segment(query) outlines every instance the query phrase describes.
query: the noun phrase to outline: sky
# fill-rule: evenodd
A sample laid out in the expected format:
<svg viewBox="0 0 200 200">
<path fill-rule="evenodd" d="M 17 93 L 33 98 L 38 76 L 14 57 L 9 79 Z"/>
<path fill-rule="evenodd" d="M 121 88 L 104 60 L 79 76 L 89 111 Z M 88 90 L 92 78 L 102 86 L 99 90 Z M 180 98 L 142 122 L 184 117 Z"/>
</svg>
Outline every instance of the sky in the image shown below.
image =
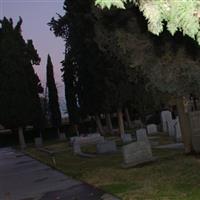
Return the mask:
<svg viewBox="0 0 200 200">
<path fill-rule="evenodd" d="M 41 59 L 41 62 L 39 66 L 34 66 L 35 70 L 39 76 L 41 81 L 44 87 L 46 80 L 46 69 L 47 55 L 50 54 L 54 67 L 54 74 L 59 94 L 61 104 L 65 103 L 64 102 L 64 88 L 61 76 L 61 72 L 60 70 L 61 66 L 60 62 L 63 60 L 64 56 L 63 51 L 64 53 L 64 41 L 60 38 L 56 38 L 52 32 L 47 24 L 51 19 L 52 17 L 56 17 L 56 13 L 62 14 L 64 13 L 63 8 L 63 4 L 64 0 L 0 0 L 0 20 L 5 16 L 9 18 L 12 18 L 15 24 L 18 20 L 20 15 L 23 20 L 22 29 L 22 33 L 25 39 L 32 39 L 35 47 L 36 48 Z"/>
</svg>

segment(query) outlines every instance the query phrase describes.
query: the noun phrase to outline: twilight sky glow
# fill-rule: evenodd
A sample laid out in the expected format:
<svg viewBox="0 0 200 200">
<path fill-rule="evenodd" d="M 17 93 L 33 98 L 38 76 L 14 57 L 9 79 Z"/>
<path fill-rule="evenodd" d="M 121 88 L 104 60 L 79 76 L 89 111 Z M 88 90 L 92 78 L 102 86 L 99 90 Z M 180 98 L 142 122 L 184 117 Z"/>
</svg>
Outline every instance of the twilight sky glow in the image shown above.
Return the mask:
<svg viewBox="0 0 200 200">
<path fill-rule="evenodd" d="M 15 24 L 18 20 L 20 15 L 23 20 L 22 29 L 22 33 L 25 39 L 32 39 L 35 47 L 37 50 L 41 58 L 41 62 L 40 66 L 36 66 L 35 69 L 39 76 L 44 86 L 46 80 L 46 66 L 47 54 L 50 54 L 51 56 L 54 67 L 54 74 L 59 92 L 59 95 L 62 99 L 64 93 L 63 91 L 64 87 L 61 78 L 61 74 L 60 69 L 61 65 L 60 63 L 64 57 L 63 53 L 64 51 L 64 43 L 61 38 L 56 38 L 53 33 L 49 29 L 47 24 L 51 19 L 52 17 L 56 17 L 56 13 L 63 14 L 63 8 L 62 10 L 64 0 L 0 0 L 0 20 L 5 16 L 13 19 Z"/>
</svg>

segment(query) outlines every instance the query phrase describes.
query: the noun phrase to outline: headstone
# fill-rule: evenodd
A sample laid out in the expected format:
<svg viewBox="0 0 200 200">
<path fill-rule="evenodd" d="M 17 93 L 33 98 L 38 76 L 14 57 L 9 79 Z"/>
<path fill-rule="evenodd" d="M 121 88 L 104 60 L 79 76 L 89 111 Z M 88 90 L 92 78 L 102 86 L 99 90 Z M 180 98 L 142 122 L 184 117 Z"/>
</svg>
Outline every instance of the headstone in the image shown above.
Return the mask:
<svg viewBox="0 0 200 200">
<path fill-rule="evenodd" d="M 152 155 L 152 153 L 150 145 L 147 145 L 147 143 L 142 141 L 136 141 L 138 142 L 134 142 L 127 145 L 123 146 L 123 156 L 124 162 L 123 167 L 132 167 L 137 165 L 142 164 L 153 161 L 154 159 Z"/>
<path fill-rule="evenodd" d="M 137 141 L 141 141 L 144 142 L 149 143 L 149 138 L 148 140 L 146 129 L 140 129 L 136 131 L 136 133 Z"/>
<path fill-rule="evenodd" d="M 73 143 L 73 150 L 74 154 L 80 154 L 81 153 L 81 149 L 80 144 L 76 143 Z"/>
<path fill-rule="evenodd" d="M 98 137 L 102 136 L 98 133 L 92 133 L 94 134 L 89 134 L 86 136 L 91 137 Z"/>
<path fill-rule="evenodd" d="M 112 153 L 117 151 L 117 149 L 115 141 L 103 141 L 105 142 L 98 143 L 96 147 L 97 149 L 97 153 L 101 154 L 104 153 Z"/>
<path fill-rule="evenodd" d="M 0 124 L 0 130 L 5 129 L 3 125 Z"/>
<path fill-rule="evenodd" d="M 175 140 L 176 136 L 176 126 L 177 120 L 176 119 L 172 119 L 169 126 L 172 127 L 170 133 L 169 131 L 169 136 L 174 138 Z"/>
<path fill-rule="evenodd" d="M 158 132 L 157 127 L 158 126 L 154 124 L 151 124 L 147 125 L 147 130 L 148 134 L 158 133 L 156 132 Z"/>
<path fill-rule="evenodd" d="M 141 120 L 134 120 L 133 123 L 133 127 L 135 128 L 139 128 L 143 127 L 143 124 Z"/>
<path fill-rule="evenodd" d="M 175 137 L 177 143 L 178 141 L 178 143 L 182 141 L 182 137 L 180 125 L 179 118 L 178 116 L 176 119 L 176 124 L 174 125 L 175 127 Z"/>
<path fill-rule="evenodd" d="M 72 136 L 74 137 L 70 137 L 70 144 L 73 144 L 75 140 L 75 138 L 79 137 L 77 136 Z"/>
<path fill-rule="evenodd" d="M 164 132 L 168 132 L 169 134 L 169 136 L 173 136 L 174 134 L 174 130 L 173 126 L 172 115 L 170 111 L 166 110 L 167 111 L 162 111 L 161 114 L 162 127 Z"/>
<path fill-rule="evenodd" d="M 70 142 L 72 143 L 73 147 L 73 152 L 76 154 L 80 154 L 78 155 L 82 154 L 81 148 L 82 146 L 93 145 L 98 145 L 96 144 L 104 142 L 104 137 L 96 134 L 92 135 L 91 133 L 91 136 L 81 136 L 70 138 Z"/>
<path fill-rule="evenodd" d="M 140 137 L 139 135 L 141 135 L 142 138 L 145 134 L 147 137 L 147 132 L 145 128 L 141 128 L 141 129 L 136 130 L 136 134 L 137 138 Z"/>
<path fill-rule="evenodd" d="M 122 137 L 122 141 L 125 143 L 131 142 L 133 140 L 131 134 L 123 134 Z"/>
<path fill-rule="evenodd" d="M 42 142 L 42 138 L 41 137 L 37 137 L 36 139 L 35 137 L 35 145 L 37 148 L 42 147 L 43 143 Z"/>
<path fill-rule="evenodd" d="M 60 133 L 59 135 L 59 139 L 62 141 L 66 140 L 66 136 L 65 133 Z"/>
<path fill-rule="evenodd" d="M 96 143 L 99 142 L 104 141 L 104 137 L 97 133 L 98 134 L 90 134 L 86 136 L 79 136 L 71 137 L 70 139 L 70 143 L 73 144 L 74 142 L 83 143 L 91 143 L 89 142 L 93 143 L 92 142 Z"/>
</svg>

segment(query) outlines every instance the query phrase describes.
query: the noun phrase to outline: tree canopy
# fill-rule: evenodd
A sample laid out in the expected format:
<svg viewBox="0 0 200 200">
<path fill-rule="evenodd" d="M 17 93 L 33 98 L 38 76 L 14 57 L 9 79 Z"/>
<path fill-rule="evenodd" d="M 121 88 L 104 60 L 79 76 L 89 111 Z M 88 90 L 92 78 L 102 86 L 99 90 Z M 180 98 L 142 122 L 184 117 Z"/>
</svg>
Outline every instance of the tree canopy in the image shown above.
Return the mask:
<svg viewBox="0 0 200 200">
<path fill-rule="evenodd" d="M 132 3 L 137 6 L 147 20 L 148 22 L 148 30 L 154 34 L 159 35 L 164 29 L 165 24 L 168 31 L 173 35 L 178 31 L 182 31 L 183 35 L 187 35 L 198 42 L 200 45 L 200 1 L 198 0 L 97 0 L 94 2 L 102 8 L 106 8 L 110 9 L 112 6 L 116 6 L 118 8 L 124 9 L 128 6 L 126 5 Z"/>
<path fill-rule="evenodd" d="M 75 73 L 70 75 L 75 79 L 70 81 L 77 86 L 74 90 L 76 94 L 81 114 L 95 114 L 105 112 L 110 110 L 114 107 L 122 107 L 127 100 L 129 94 L 126 90 L 128 83 L 127 74 L 125 69 L 119 59 L 114 55 L 106 56 L 99 48 L 95 40 L 95 20 L 92 8 L 93 5 L 91 0 L 84 1 L 80 1 L 75 2 L 71 1 L 65 1 L 65 5 L 64 8 L 67 13 L 63 16 L 59 16 L 58 20 L 52 19 L 50 24 L 53 29 L 55 34 L 66 39 L 66 55 L 67 53 L 64 69 L 64 77 L 69 78 L 71 71 Z M 65 86 L 69 88 L 69 83 Z M 68 69 L 71 65 L 71 70 Z M 68 89 L 68 93 L 71 91 Z"/>
<path fill-rule="evenodd" d="M 94 12 L 97 19 L 95 26 L 96 30 L 96 40 L 101 50 L 107 52 L 108 50 L 114 54 L 126 65 L 133 68 L 142 68 L 143 73 L 148 79 L 147 87 L 153 86 L 163 92 L 174 95 L 186 95 L 199 90 L 199 61 L 198 57 L 199 53 L 199 46 L 189 37 L 183 37 L 179 31 L 173 37 L 165 29 L 158 38 L 148 32 L 144 17 L 141 14 L 138 9 L 133 6 L 124 10 L 110 9 L 112 10 L 98 10 L 98 12 Z M 132 80 L 134 81 L 135 77 L 133 72 L 133 73 Z"/>
<path fill-rule="evenodd" d="M 30 124 L 40 126 L 42 122 L 42 112 L 38 93 L 42 91 L 41 83 L 37 75 L 34 71 L 33 66 L 34 64 L 38 65 L 40 63 L 40 59 L 35 48 L 34 47 L 32 41 L 30 40 L 26 42 L 23 38 L 21 29 L 22 19 L 20 19 L 14 27 L 12 19 L 3 18 L 0 22 L 0 87 L 0 123 L 11 128 L 16 127 L 22 127 Z"/>
</svg>

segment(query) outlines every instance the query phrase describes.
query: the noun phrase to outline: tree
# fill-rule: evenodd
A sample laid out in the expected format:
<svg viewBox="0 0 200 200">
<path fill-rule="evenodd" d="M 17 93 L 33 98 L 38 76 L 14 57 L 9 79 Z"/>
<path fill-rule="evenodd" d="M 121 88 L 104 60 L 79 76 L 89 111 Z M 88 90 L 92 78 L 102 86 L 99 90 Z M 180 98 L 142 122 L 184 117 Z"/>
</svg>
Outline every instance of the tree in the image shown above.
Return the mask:
<svg viewBox="0 0 200 200">
<path fill-rule="evenodd" d="M 65 42 L 65 53 L 64 51 L 65 57 L 63 61 L 62 60 L 62 65 L 63 67 L 61 71 L 63 72 L 63 79 L 65 86 L 65 95 L 68 113 L 70 122 L 73 126 L 75 130 L 77 135 L 79 134 L 78 129 L 78 125 L 80 121 L 80 115 L 77 95 L 78 91 L 78 78 L 77 76 L 79 67 L 73 54 L 73 50 L 71 44 L 72 32 L 70 31 L 72 28 L 73 23 L 69 22 L 68 17 L 72 17 L 72 13 L 67 11 L 68 9 L 70 10 L 73 5 L 74 4 L 70 1 L 66 1 L 64 2 L 64 6 L 63 8 L 66 12 L 64 16 L 58 15 L 58 19 L 57 20 L 53 18 L 52 18 L 50 23 L 49 24 L 50 28 L 54 33 L 57 37 L 61 37 Z"/>
<path fill-rule="evenodd" d="M 110 9 L 112 5 L 123 9 L 127 6 L 127 3 L 132 3 L 139 8 L 140 11 L 143 12 L 144 17 L 148 20 L 148 30 L 154 34 L 159 35 L 164 29 L 165 23 L 168 31 L 173 35 L 178 31 L 182 31 L 183 35 L 187 35 L 198 42 L 200 45 L 200 2 L 197 0 L 178 0 L 180 1 L 172 0 L 116 0 L 96 0 L 96 5 L 98 5 L 102 8 L 106 7 Z"/>
<path fill-rule="evenodd" d="M 199 47 L 192 39 L 186 36 L 183 37 L 182 33 L 178 32 L 172 37 L 166 30 L 158 37 L 156 37 L 147 32 L 146 22 L 137 9 L 131 7 L 124 10 L 111 9 L 110 11 L 105 10 L 97 12 L 98 22 L 96 25 L 97 39 L 99 46 L 103 51 L 107 51 L 108 49 L 120 59 L 124 63 L 131 67 L 136 72 L 138 68 L 142 71 L 143 76 L 147 78 L 147 82 L 145 88 L 154 88 L 157 90 L 170 96 L 175 96 L 178 105 L 182 131 L 186 152 L 191 152 L 192 150 L 190 138 L 190 134 L 188 130 L 188 120 L 183 110 L 183 98 L 191 93 L 198 94 L 200 81 L 198 77 L 200 72 L 199 67 Z M 101 32 L 97 31 L 101 28 Z"/>
<path fill-rule="evenodd" d="M 57 128 L 58 136 L 59 134 L 59 128 L 61 125 L 61 114 L 59 106 L 58 95 L 56 85 L 54 78 L 53 66 L 50 55 L 48 55 L 47 62 L 47 79 L 48 97 L 48 102 L 50 113 L 50 117 L 51 123 L 53 127 Z"/>
<path fill-rule="evenodd" d="M 65 97 L 67 105 L 67 109 L 69 117 L 70 122 L 74 127 L 76 134 L 79 135 L 78 126 L 78 125 L 80 121 L 80 113 L 78 104 L 77 91 L 77 86 L 78 82 L 77 77 L 77 73 L 78 67 L 73 57 L 69 56 L 72 54 L 70 53 L 65 53 L 65 59 L 62 63 L 63 67 L 62 72 L 63 70 L 63 78 L 65 86 Z M 66 48 L 67 50 L 67 45 Z"/>
<path fill-rule="evenodd" d="M 120 61 L 112 52 L 102 52 L 96 42 L 95 21 L 93 10 L 93 5 L 91 0 L 85 1 L 65 1 L 64 8 L 66 12 L 64 16 L 59 16 L 59 20 L 52 19 L 50 25 L 53 29 L 55 34 L 64 38 L 66 42 L 66 51 L 64 72 L 64 76 L 66 81 L 65 86 L 68 90 L 66 90 L 66 95 L 73 92 L 76 97 L 75 105 L 78 102 L 80 117 L 84 118 L 88 115 L 95 116 L 99 131 L 103 134 L 103 130 L 99 116 L 102 113 L 109 113 L 118 110 L 120 129 L 120 133 L 124 135 L 122 112 L 123 108 L 129 97 L 129 93 L 127 89 L 129 88 L 128 77 L 125 66 Z M 69 106 L 68 110 L 74 108 L 71 104 L 71 108 Z M 71 89 L 67 87 L 74 85 Z M 105 55 L 108 53 L 109 56 Z"/>
<path fill-rule="evenodd" d="M 36 128 L 41 129 L 43 125 L 43 116 L 38 93 L 43 91 L 38 77 L 34 71 L 33 65 L 39 65 L 40 59 L 35 49 L 31 40 L 25 42 L 22 35 L 21 30 L 22 19 L 19 20 L 16 26 L 13 26 L 13 22 L 12 19 L 8 20 L 5 16 L 0 22 L 0 79 L 0 122 L 5 126 L 13 129 L 18 128 L 19 132 L 19 136 L 21 147 L 23 148 L 26 146 L 23 134 L 23 128 L 27 125 L 34 125 Z"/>
</svg>

